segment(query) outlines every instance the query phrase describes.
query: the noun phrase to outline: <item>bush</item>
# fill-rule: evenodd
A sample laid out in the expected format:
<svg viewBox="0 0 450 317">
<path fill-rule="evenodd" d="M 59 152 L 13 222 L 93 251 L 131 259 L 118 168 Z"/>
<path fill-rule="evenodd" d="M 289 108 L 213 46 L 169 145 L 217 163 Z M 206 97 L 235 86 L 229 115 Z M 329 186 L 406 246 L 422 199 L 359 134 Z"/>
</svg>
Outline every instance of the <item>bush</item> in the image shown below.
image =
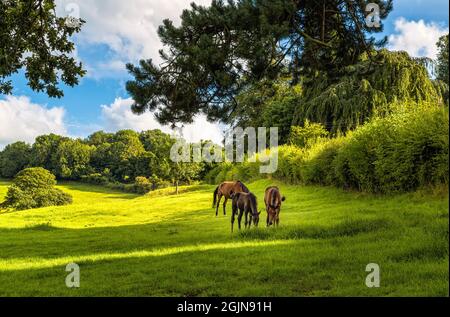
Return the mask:
<svg viewBox="0 0 450 317">
<path fill-rule="evenodd" d="M 419 187 L 433 184 L 448 183 L 448 129 L 449 125 L 448 116 L 448 111 L 441 108 L 422 105 L 418 107 L 405 107 L 397 111 L 394 115 L 381 119 L 377 119 L 356 130 L 348 139 L 344 146 L 339 150 L 334 164 L 336 173 L 340 181 L 340 185 L 344 185 L 365 191 L 387 193 L 415 190 Z"/>
<path fill-rule="evenodd" d="M 140 194 L 144 194 L 150 192 L 152 189 L 152 183 L 147 178 L 142 176 L 139 176 L 135 178 L 135 180 L 133 188 L 134 192 Z"/>
<path fill-rule="evenodd" d="M 93 174 L 85 175 L 81 176 L 81 181 L 84 182 L 96 185 L 106 185 L 109 181 L 108 177 L 103 175 L 99 173 L 91 173 Z"/>
<path fill-rule="evenodd" d="M 306 120 L 303 127 L 299 126 L 291 126 L 289 138 L 289 144 L 294 145 L 298 147 L 304 148 L 308 148 L 312 146 L 320 138 L 326 137 L 329 134 L 322 124 L 316 123 L 310 123 L 309 120 Z"/>
<path fill-rule="evenodd" d="M 419 105 L 396 105 L 395 113 L 384 118 L 375 119 L 345 136 L 328 139 L 320 138 L 309 148 L 301 148 L 291 145 L 278 146 L 278 169 L 271 177 L 294 183 L 330 185 L 376 193 L 391 193 L 409 191 L 428 185 L 448 184 L 449 142 L 448 132 L 449 126 L 448 110 L 423 103 Z M 226 180 L 238 179 L 248 181 L 269 176 L 259 173 L 260 162 L 254 163 L 245 162 L 240 164 L 223 163 L 210 172 L 210 176 L 216 184 Z"/>
<path fill-rule="evenodd" d="M 320 139 L 307 153 L 307 157 L 303 163 L 302 168 L 301 166 L 302 177 L 305 184 L 335 185 L 339 183 L 333 166 L 339 150 L 343 145 L 346 140 L 344 137 L 338 137 L 333 139 Z"/>
<path fill-rule="evenodd" d="M 52 206 L 56 206 L 69 204 L 73 201 L 70 195 L 54 187 L 56 184 L 55 176 L 45 169 L 39 167 L 37 168 L 28 168 L 21 171 L 17 174 L 13 181 L 13 183 L 8 189 L 5 202 L 2 203 L 2 207 L 20 210 Z"/>
</svg>

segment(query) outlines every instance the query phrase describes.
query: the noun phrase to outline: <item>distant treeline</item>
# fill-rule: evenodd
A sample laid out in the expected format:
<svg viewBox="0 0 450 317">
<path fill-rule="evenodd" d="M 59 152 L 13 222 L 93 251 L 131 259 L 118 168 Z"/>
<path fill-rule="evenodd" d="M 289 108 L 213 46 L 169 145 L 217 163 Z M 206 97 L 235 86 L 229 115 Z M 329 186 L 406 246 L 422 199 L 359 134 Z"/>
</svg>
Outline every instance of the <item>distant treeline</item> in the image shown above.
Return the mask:
<svg viewBox="0 0 450 317">
<path fill-rule="evenodd" d="M 131 130 L 122 130 L 115 133 L 96 132 L 85 139 L 74 139 L 53 134 L 39 136 L 32 145 L 22 142 L 17 142 L 6 146 L 0 153 L 0 177 L 11 178 L 26 167 L 43 167 L 52 173 L 60 180 L 81 180 L 92 183 L 103 184 L 139 184 L 137 191 L 147 191 L 151 188 L 161 187 L 182 182 L 188 183 L 202 178 L 208 172 L 211 167 L 208 163 L 175 163 L 170 160 L 170 149 L 176 140 L 169 135 L 157 130 L 150 130 L 139 133 Z"/>
</svg>

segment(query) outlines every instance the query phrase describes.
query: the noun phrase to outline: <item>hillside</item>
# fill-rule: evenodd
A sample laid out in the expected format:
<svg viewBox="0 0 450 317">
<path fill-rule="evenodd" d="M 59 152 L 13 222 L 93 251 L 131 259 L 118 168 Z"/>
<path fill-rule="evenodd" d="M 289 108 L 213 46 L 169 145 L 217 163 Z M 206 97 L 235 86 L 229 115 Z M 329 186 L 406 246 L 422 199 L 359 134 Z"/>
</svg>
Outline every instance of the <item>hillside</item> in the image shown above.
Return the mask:
<svg viewBox="0 0 450 317">
<path fill-rule="evenodd" d="M 145 196 L 124 193 L 74 182 L 62 183 L 58 187 L 73 195 L 74 203 L 68 206 L 45 208 L 0 214 L 0 296 L 214 296 L 342 296 L 353 295 L 370 296 L 389 295 L 448 296 L 448 190 L 444 188 L 392 196 L 379 196 L 344 191 L 330 187 L 296 186 L 268 180 L 262 180 L 247 185 L 257 195 L 260 210 L 264 209 L 262 200 L 265 187 L 274 183 L 279 185 L 286 199 L 281 212 L 280 228 L 265 228 L 264 211 L 259 230 L 230 234 L 231 203 L 227 209 L 227 217 L 221 214 L 216 218 L 211 208 L 214 186 L 199 186 L 179 195 Z M 81 267 L 81 288 L 71 290 L 65 286 L 65 265 L 73 261 Z M 367 288 L 365 283 L 367 263 L 378 263 L 381 270 L 381 288 Z M 7 181 L 1 181 L 0 186 L 0 202 L 6 191 Z"/>
</svg>

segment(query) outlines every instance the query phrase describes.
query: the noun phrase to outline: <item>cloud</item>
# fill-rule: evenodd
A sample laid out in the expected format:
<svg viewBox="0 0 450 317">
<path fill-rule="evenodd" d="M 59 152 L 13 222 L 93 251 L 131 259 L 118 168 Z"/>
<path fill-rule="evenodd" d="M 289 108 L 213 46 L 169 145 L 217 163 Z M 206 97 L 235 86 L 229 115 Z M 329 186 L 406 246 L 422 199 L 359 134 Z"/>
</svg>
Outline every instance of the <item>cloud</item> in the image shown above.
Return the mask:
<svg viewBox="0 0 450 317">
<path fill-rule="evenodd" d="M 402 50 L 408 52 L 411 56 L 418 57 L 427 57 L 435 59 L 437 55 L 437 50 L 436 43 L 440 36 L 448 33 L 449 29 L 433 22 L 427 23 L 422 20 L 416 21 L 408 21 L 402 17 L 395 21 L 395 29 L 398 34 L 389 35 L 389 49 L 394 50 Z"/>
<path fill-rule="evenodd" d="M 28 97 L 20 96 L 6 96 L 5 100 L 0 100 L 0 148 L 10 143 L 18 141 L 25 141 L 30 143 L 34 142 L 35 137 L 44 134 L 53 133 L 63 135 L 67 135 L 64 119 L 65 111 L 62 107 L 47 108 L 44 106 L 32 103 Z"/>
<path fill-rule="evenodd" d="M 169 128 L 158 123 L 151 112 L 147 112 L 141 115 L 133 114 L 130 107 L 134 101 L 130 98 L 124 99 L 120 98 L 116 98 L 112 104 L 108 105 L 102 105 L 102 117 L 103 125 L 106 131 L 113 132 L 124 129 L 131 129 L 139 132 L 144 130 L 159 129 L 164 132 L 172 135 L 175 132 Z M 182 135 L 188 142 L 197 142 L 201 140 L 211 140 L 217 144 L 221 144 L 223 136 L 219 125 L 208 122 L 204 116 L 199 116 L 195 119 L 193 124 L 185 125 L 182 130 Z"/>
<path fill-rule="evenodd" d="M 88 76 L 95 77 L 122 77 L 126 62 L 135 62 L 141 59 L 153 58 L 158 61 L 159 57 L 158 50 L 163 47 L 157 34 L 157 29 L 164 19 L 168 18 L 179 24 L 182 10 L 190 6 L 191 0 L 133 0 L 131 5 L 129 1 L 117 0 L 80 0 L 76 1 L 70 0 L 57 0 L 57 13 L 61 16 L 69 15 L 81 18 L 86 21 L 76 39 L 77 44 L 83 46 L 97 46 L 106 45 L 109 51 L 107 56 L 101 56 L 102 61 L 94 61 L 90 59 L 87 64 Z M 196 4 L 209 5 L 212 0 L 194 0 Z M 122 70 L 117 67 L 122 66 Z"/>
</svg>

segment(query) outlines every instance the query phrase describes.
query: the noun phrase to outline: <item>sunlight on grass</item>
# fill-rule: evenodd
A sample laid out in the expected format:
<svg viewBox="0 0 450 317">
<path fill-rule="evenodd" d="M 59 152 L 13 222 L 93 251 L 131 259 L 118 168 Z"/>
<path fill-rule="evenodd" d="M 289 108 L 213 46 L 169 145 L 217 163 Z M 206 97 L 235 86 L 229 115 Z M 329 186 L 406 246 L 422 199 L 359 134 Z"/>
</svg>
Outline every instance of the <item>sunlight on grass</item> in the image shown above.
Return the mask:
<svg viewBox="0 0 450 317">
<path fill-rule="evenodd" d="M 295 242 L 292 240 L 280 240 L 276 241 L 252 241 L 233 243 L 220 243 L 196 245 L 191 245 L 180 247 L 158 249 L 150 251 L 145 250 L 122 253 L 103 253 L 81 256 L 70 256 L 50 259 L 34 258 L 0 260 L 0 271 L 5 271 L 22 270 L 47 268 L 66 265 L 72 262 L 79 264 L 86 262 L 91 262 L 112 260 L 133 258 L 165 256 L 170 255 L 188 252 L 200 252 L 216 250 L 222 250 L 255 247 L 267 247 L 284 245 L 288 245 Z"/>
</svg>

